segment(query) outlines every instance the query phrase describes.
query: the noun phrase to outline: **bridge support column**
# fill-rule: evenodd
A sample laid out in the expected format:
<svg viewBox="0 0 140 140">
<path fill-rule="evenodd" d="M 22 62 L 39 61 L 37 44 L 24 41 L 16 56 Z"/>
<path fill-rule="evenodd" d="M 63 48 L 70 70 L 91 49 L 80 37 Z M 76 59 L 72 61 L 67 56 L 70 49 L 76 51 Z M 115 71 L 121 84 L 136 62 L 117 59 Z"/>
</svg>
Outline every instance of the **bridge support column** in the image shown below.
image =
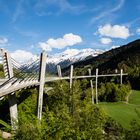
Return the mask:
<svg viewBox="0 0 140 140">
<path fill-rule="evenodd" d="M 91 86 L 92 99 L 92 104 L 94 104 L 94 93 L 93 86 L 93 82 L 91 78 L 90 82 Z M 89 73 L 89 76 L 91 76 L 91 69 L 88 69 Z"/>
<path fill-rule="evenodd" d="M 16 130 L 17 129 L 18 117 L 17 105 L 15 93 L 10 93 L 12 94 L 8 95 L 9 106 L 10 112 L 10 116 L 11 120 L 12 130 Z M 5 77 L 9 79 L 13 77 L 13 69 L 9 53 L 5 52 L 3 52 L 3 65 L 5 76 Z"/>
<path fill-rule="evenodd" d="M 72 88 L 72 84 L 73 76 L 73 65 L 71 65 L 70 70 L 70 90 Z"/>
<path fill-rule="evenodd" d="M 121 69 L 120 78 L 120 83 L 122 86 L 122 79 L 123 73 L 123 69 Z"/>
<path fill-rule="evenodd" d="M 96 69 L 96 84 L 95 88 L 96 92 L 96 104 L 98 104 L 98 69 Z"/>
<path fill-rule="evenodd" d="M 45 78 L 46 64 L 46 54 L 44 50 L 41 54 L 40 59 L 40 66 L 39 81 L 40 83 L 39 88 L 38 103 L 37 113 L 37 117 L 41 120 L 42 118 L 42 112 L 43 98 L 43 94 L 44 88 Z"/>
<path fill-rule="evenodd" d="M 60 65 L 57 65 L 57 69 L 59 78 L 63 77 L 62 76 L 61 68 Z"/>
</svg>

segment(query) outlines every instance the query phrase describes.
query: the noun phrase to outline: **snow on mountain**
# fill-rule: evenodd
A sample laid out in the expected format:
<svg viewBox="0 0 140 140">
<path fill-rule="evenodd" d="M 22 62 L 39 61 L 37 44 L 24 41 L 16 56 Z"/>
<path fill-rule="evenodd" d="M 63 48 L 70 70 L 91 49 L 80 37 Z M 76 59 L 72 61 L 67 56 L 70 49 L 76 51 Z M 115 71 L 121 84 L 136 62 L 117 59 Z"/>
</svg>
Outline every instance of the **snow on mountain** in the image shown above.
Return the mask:
<svg viewBox="0 0 140 140">
<path fill-rule="evenodd" d="M 63 61 L 68 60 L 73 61 L 71 62 L 75 62 L 81 60 L 82 60 L 89 56 L 93 56 L 94 57 L 104 52 L 105 51 L 99 50 L 94 50 L 90 48 L 86 49 L 82 49 L 80 50 L 74 49 L 68 49 L 61 53 L 60 53 L 53 55 L 48 55 L 47 59 L 47 63 L 53 63 L 57 65 L 58 64 Z"/>
<path fill-rule="evenodd" d="M 80 49 L 82 50 L 74 49 L 68 49 L 61 53 L 59 53 L 52 55 L 48 55 L 47 58 L 47 70 L 50 71 L 56 71 L 56 64 L 57 65 L 61 65 L 62 68 L 66 67 L 71 64 L 78 61 L 84 60 L 86 57 L 91 56 L 95 57 L 96 56 L 104 52 L 103 50 L 94 50 L 90 48 L 86 48 L 88 49 Z M 55 70 L 53 70 L 54 68 Z"/>
<path fill-rule="evenodd" d="M 47 55 L 47 65 L 46 67 L 48 72 L 56 72 L 56 66 L 59 65 L 60 65 L 62 69 L 63 68 L 68 66 L 75 62 L 76 62 L 86 59 L 86 57 L 91 56 L 95 57 L 96 56 L 104 52 L 103 50 L 94 50 L 90 48 L 86 48 L 88 49 L 80 49 L 82 50 L 74 49 L 68 49 L 61 53 L 59 53 L 52 55 Z M 32 54 L 32 53 L 24 51 L 25 50 L 16 50 L 15 52 L 11 53 L 12 58 L 18 62 L 21 66 L 21 67 L 26 65 L 27 63 L 28 65 L 33 63 L 33 61 L 37 61 L 38 58 L 39 60 L 39 56 L 35 55 Z M 2 59 L 0 57 L 0 63 L 2 63 Z M 16 65 L 18 65 L 17 63 Z M 35 64 L 36 66 L 36 63 Z"/>
</svg>

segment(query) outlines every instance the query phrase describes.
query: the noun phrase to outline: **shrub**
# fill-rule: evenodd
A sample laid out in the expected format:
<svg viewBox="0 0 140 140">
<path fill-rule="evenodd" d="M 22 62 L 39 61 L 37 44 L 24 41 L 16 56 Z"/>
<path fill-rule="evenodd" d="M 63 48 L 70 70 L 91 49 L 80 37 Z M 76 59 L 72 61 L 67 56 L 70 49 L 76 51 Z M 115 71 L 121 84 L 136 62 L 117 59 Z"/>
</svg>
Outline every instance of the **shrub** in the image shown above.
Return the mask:
<svg viewBox="0 0 140 140">
<path fill-rule="evenodd" d="M 140 66 L 136 66 L 136 64 L 130 71 L 128 77 L 128 78 L 133 89 L 138 89 L 139 91 L 140 87 L 139 84 L 140 86 Z"/>
<path fill-rule="evenodd" d="M 127 96 L 128 96 L 128 95 L 130 91 L 130 87 L 127 85 L 120 85 L 108 82 L 107 83 L 103 84 L 105 83 L 101 83 L 99 90 L 99 100 L 101 101 L 114 102 L 121 101 L 125 101 Z"/>
<path fill-rule="evenodd" d="M 132 120 L 131 123 L 131 129 L 127 131 L 126 132 L 125 139 L 130 140 L 139 140 L 140 138 L 140 125 L 136 120 Z"/>
</svg>

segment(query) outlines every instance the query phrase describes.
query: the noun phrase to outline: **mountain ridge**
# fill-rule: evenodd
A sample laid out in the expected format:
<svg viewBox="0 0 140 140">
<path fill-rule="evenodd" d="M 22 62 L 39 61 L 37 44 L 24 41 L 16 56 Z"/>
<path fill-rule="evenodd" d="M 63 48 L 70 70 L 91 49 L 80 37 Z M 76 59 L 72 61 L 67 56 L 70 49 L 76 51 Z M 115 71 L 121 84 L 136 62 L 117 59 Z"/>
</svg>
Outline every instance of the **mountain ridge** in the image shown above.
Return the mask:
<svg viewBox="0 0 140 140">
<path fill-rule="evenodd" d="M 56 72 L 56 66 L 59 65 L 62 67 L 60 68 L 64 68 L 69 66 L 74 63 L 82 60 L 87 58 L 88 57 L 95 57 L 100 54 L 104 52 L 103 50 L 98 50 L 100 49 L 94 50 L 90 48 L 86 48 L 88 49 L 83 49 L 79 50 L 75 49 L 68 49 L 62 53 L 57 54 L 55 55 L 51 55 L 53 56 L 49 55 L 47 57 L 47 68 L 46 66 L 47 71 L 52 72 Z"/>
<path fill-rule="evenodd" d="M 140 39 L 138 39 L 136 40 L 131 42 L 127 44 L 114 49 L 112 49 L 103 53 L 98 55 L 98 56 L 87 59 L 74 63 L 73 64 L 75 69 L 79 69 L 77 71 L 82 71 L 82 73 L 87 74 L 87 68 L 91 68 L 93 72 L 98 67 L 100 71 L 100 72 L 104 73 L 108 72 L 112 72 L 116 70 L 114 69 L 124 69 L 125 72 L 127 72 L 131 66 L 140 64 Z M 63 69 L 63 72 L 68 73 L 69 69 L 69 67 Z M 78 72 L 78 74 L 82 74 L 79 72 Z M 80 70 L 81 69 L 83 70 Z"/>
</svg>

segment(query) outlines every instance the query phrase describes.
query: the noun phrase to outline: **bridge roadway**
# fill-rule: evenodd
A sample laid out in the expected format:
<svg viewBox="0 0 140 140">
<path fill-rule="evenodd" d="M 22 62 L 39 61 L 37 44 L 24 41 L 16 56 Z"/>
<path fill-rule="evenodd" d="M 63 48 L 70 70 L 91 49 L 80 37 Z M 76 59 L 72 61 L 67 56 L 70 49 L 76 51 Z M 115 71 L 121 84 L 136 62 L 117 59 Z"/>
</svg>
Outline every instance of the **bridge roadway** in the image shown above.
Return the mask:
<svg viewBox="0 0 140 140">
<path fill-rule="evenodd" d="M 0 97 L 4 96 L 16 91 L 29 87 L 35 86 L 39 86 L 39 81 L 37 80 L 29 80 L 31 81 L 27 80 L 28 81 L 22 80 L 17 80 L 16 83 L 15 81 L 13 85 L 13 80 L 10 84 L 10 82 L 4 86 L 0 88 Z M 64 76 L 66 77 L 46 77 L 45 81 L 46 83 L 60 80 L 70 80 L 70 77 L 68 76 Z M 94 78 L 97 76 L 95 75 L 88 75 L 84 76 L 73 76 L 72 79 L 79 79 L 90 78 Z M 117 76 L 121 76 L 121 74 L 107 74 L 108 75 L 98 75 L 98 77 L 110 77 Z M 0 85 L 1 85 L 7 81 L 7 79 L 0 79 Z M 123 75 L 128 75 L 126 74 L 122 74 Z"/>
<path fill-rule="evenodd" d="M 70 80 L 70 77 L 68 76 L 64 76 L 66 77 L 47 77 L 45 80 L 45 82 L 50 82 L 60 80 Z M 72 79 L 83 79 L 94 78 L 97 76 L 95 75 L 87 75 L 85 76 L 73 76 Z M 121 74 L 107 74 L 105 75 L 98 75 L 98 77 L 110 77 L 117 76 L 121 76 Z M 126 73 L 124 74 L 122 74 L 122 76 L 127 75 L 129 74 Z"/>
<path fill-rule="evenodd" d="M 34 86 L 38 86 L 39 84 L 38 80 L 30 81 L 22 81 L 20 80 L 14 83 L 15 84 L 9 83 L 3 87 L 1 88 L 0 89 L 0 97 L 7 95 L 14 92 L 25 88 Z"/>
</svg>

